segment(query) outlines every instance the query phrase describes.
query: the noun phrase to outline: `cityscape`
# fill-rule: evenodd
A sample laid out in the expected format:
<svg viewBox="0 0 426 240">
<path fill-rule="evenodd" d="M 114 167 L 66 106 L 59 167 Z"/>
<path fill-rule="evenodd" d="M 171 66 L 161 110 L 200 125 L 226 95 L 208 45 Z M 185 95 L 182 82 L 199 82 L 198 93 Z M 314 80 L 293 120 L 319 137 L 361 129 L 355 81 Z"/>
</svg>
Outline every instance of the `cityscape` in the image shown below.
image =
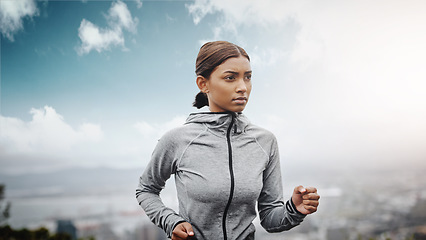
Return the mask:
<svg viewBox="0 0 426 240">
<path fill-rule="evenodd" d="M 49 183 L 57 183 L 50 186 L 36 183 L 37 175 L 31 176 L 1 176 L 2 182 L 6 187 L 4 202 L 10 202 L 10 217 L 5 223 L 16 229 L 22 228 L 35 229 L 43 227 L 52 232 L 67 231 L 77 239 L 118 240 L 157 240 L 168 239 L 163 231 L 150 222 L 148 218 L 137 204 L 133 194 L 137 181 L 139 171 L 129 170 L 98 169 L 84 170 L 80 169 L 58 173 L 63 178 Z M 345 171 L 335 171 L 327 170 L 307 173 L 303 180 L 307 184 L 316 185 L 321 196 L 320 205 L 318 212 L 306 218 L 302 224 L 289 231 L 281 233 L 267 233 L 261 228 L 258 217 L 254 223 L 256 227 L 256 239 L 262 240 L 271 239 L 309 240 L 380 239 L 426 239 L 426 177 L 423 169 L 400 169 L 381 171 L 363 171 L 359 170 Z M 171 178 L 161 196 L 167 206 L 178 209 L 173 180 Z M 284 174 L 284 193 L 292 193 L 292 187 L 299 184 L 295 182 L 286 182 L 285 179 L 297 179 Z M 26 181 L 30 181 L 33 186 L 33 191 L 21 189 Z M 53 178 L 55 174 L 43 174 L 43 179 Z M 80 171 L 79 181 L 75 176 L 74 171 Z M 21 178 L 22 183 L 17 183 L 16 178 Z M 81 186 L 81 182 L 86 182 L 85 187 Z M 96 177 L 90 182 L 90 176 Z M 130 183 L 129 179 L 136 180 Z"/>
</svg>

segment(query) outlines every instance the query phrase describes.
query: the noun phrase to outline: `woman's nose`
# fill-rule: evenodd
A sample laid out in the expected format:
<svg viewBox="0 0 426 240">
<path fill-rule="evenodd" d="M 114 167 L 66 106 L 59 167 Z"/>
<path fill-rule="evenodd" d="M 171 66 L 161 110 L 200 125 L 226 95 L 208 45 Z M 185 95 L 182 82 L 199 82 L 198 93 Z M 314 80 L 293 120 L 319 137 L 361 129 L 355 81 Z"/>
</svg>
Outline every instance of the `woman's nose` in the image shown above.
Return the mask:
<svg viewBox="0 0 426 240">
<path fill-rule="evenodd" d="M 237 81 L 236 92 L 240 92 L 245 93 L 247 90 L 246 81 L 245 83 L 244 79 L 240 79 Z"/>
</svg>

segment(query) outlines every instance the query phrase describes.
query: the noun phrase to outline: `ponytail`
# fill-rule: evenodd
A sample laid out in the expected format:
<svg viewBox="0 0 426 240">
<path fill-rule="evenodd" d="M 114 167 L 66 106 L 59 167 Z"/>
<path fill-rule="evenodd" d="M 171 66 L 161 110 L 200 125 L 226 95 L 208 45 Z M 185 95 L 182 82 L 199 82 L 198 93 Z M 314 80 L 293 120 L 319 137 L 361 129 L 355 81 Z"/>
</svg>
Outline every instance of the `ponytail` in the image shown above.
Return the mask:
<svg viewBox="0 0 426 240">
<path fill-rule="evenodd" d="M 197 108 L 198 109 L 199 109 L 205 106 L 209 106 L 207 94 L 204 93 L 200 91 L 197 95 L 196 95 L 194 103 L 193 101 L 193 106 Z"/>
</svg>

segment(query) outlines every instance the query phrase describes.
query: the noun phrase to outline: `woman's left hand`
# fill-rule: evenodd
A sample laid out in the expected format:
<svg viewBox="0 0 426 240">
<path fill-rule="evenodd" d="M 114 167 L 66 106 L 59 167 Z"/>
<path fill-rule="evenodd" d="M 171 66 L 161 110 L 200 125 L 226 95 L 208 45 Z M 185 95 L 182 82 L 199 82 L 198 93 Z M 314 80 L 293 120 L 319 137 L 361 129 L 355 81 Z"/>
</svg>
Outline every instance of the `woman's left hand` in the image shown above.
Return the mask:
<svg viewBox="0 0 426 240">
<path fill-rule="evenodd" d="M 309 214 L 316 212 L 319 204 L 319 201 L 320 197 L 317 192 L 317 189 L 313 187 L 308 187 L 304 188 L 303 186 L 302 186 L 295 187 L 292 197 L 292 200 L 297 210 L 301 213 L 306 215 Z"/>
</svg>

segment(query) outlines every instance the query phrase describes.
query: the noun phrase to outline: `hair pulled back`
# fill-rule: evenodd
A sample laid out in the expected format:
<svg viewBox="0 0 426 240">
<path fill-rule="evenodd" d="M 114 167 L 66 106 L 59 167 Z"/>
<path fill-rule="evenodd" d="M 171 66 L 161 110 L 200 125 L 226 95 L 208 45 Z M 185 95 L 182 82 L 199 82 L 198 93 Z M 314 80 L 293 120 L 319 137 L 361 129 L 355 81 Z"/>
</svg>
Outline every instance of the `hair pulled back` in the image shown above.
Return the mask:
<svg viewBox="0 0 426 240">
<path fill-rule="evenodd" d="M 250 58 L 244 49 L 232 43 L 225 41 L 206 42 L 200 49 L 196 61 L 196 67 L 195 72 L 197 76 L 201 76 L 209 80 L 211 74 L 216 68 L 218 66 L 228 59 L 234 57 L 245 56 L 250 62 Z M 196 96 L 193 105 L 194 107 L 198 108 L 198 109 L 209 105 L 208 100 L 207 94 L 200 91 Z"/>
</svg>

